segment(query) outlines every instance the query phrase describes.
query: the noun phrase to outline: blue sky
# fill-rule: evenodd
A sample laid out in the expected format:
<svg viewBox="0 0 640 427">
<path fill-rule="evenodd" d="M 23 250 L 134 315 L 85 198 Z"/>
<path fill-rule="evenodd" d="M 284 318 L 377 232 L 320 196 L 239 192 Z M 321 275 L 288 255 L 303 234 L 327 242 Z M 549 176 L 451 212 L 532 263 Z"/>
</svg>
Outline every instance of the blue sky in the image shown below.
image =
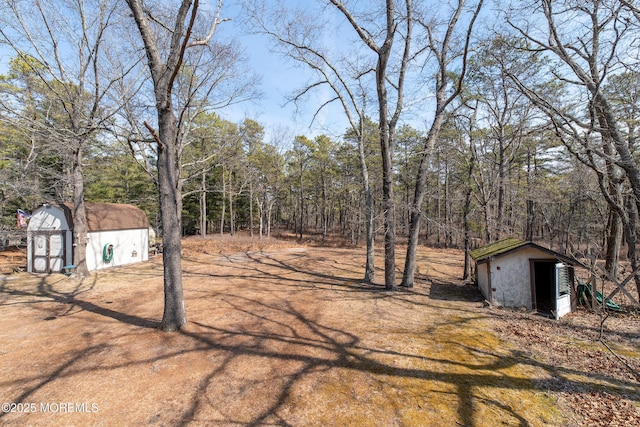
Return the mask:
<svg viewBox="0 0 640 427">
<path fill-rule="evenodd" d="M 326 108 L 311 122 L 318 107 L 334 96 L 327 88 L 312 91 L 297 111 L 293 103 L 286 103 L 287 98 L 303 87 L 313 77 L 310 69 L 271 51 L 272 42 L 265 36 L 247 34 L 243 24 L 242 0 L 231 0 L 225 3 L 221 17 L 232 19 L 219 25 L 219 36 L 225 38 L 235 38 L 245 49 L 249 68 L 260 75 L 262 98 L 253 101 L 235 105 L 217 111 L 223 118 L 238 123 L 248 117 L 259 122 L 265 127 L 267 143 L 272 135 L 282 133 L 283 129 L 287 130 L 291 139 L 296 135 L 305 135 L 311 137 L 324 133 L 335 139 L 340 138 L 348 127 L 348 122 L 340 105 L 336 102 Z M 311 0 L 279 0 L 287 6 L 297 6 L 308 11 L 313 8 L 318 21 L 328 19 L 323 25 L 322 43 L 338 50 L 343 47 L 352 55 L 370 51 L 358 39 L 352 46 L 351 41 L 357 38 L 354 31 L 342 16 L 330 7 L 323 9 L 322 3 Z M 6 72 L 7 62 L 14 54 L 0 44 L 0 73 Z M 375 92 L 369 94 L 368 106 L 371 110 L 375 103 Z M 274 10 L 277 0 L 266 0 L 269 10 Z M 216 0 L 207 0 L 206 5 L 211 6 L 217 4 Z M 421 121 L 413 126 L 422 129 L 425 124 Z M 410 94 L 417 99 L 416 90 Z M 424 109 L 420 109 L 420 116 L 424 115 Z M 365 5 L 356 1 L 355 5 Z"/>
<path fill-rule="evenodd" d="M 269 51 L 269 42 L 264 37 L 254 36 L 242 36 L 238 38 L 246 49 L 250 68 L 256 72 L 261 78 L 260 89 L 263 95 L 260 99 L 229 107 L 220 111 L 221 116 L 236 122 L 246 117 L 256 120 L 268 128 L 288 127 L 294 134 L 303 134 L 314 136 L 320 133 L 329 133 L 323 126 L 331 126 L 332 119 L 325 114 L 311 124 L 315 100 L 319 106 L 322 102 L 319 93 L 314 93 L 305 109 L 304 106 L 297 111 L 293 103 L 287 103 L 288 97 L 292 95 L 293 91 L 303 85 L 308 78 L 305 69 L 294 66 L 292 62 Z M 347 123 L 340 114 L 332 118 L 334 122 L 339 119 L 340 123 L 339 133 L 343 132 Z"/>
<path fill-rule="evenodd" d="M 246 117 L 256 120 L 264 126 L 268 134 L 274 129 L 285 127 L 294 135 L 302 134 L 312 137 L 322 133 L 335 137 L 340 137 L 348 127 L 348 123 L 341 108 L 337 104 L 327 107 L 312 121 L 315 110 L 329 99 L 330 94 L 326 91 L 318 90 L 312 92 L 306 103 L 297 110 L 292 103 L 287 103 L 287 98 L 304 85 L 311 76 L 310 70 L 303 66 L 297 65 L 291 60 L 271 51 L 272 42 L 265 36 L 247 34 L 239 22 L 241 10 L 237 3 L 228 7 L 233 20 L 221 25 L 221 34 L 235 37 L 244 46 L 249 63 L 249 67 L 260 75 L 262 98 L 254 101 L 220 110 L 220 115 L 229 120 L 237 122 Z M 294 0 L 285 0 L 285 4 L 302 4 L 306 7 L 313 2 L 301 2 Z M 334 32 L 325 36 L 339 40 L 342 36 Z"/>
<path fill-rule="evenodd" d="M 231 18 L 231 21 L 222 23 L 219 28 L 220 36 L 235 38 L 245 49 L 249 67 L 261 77 L 262 98 L 225 108 L 217 112 L 224 118 L 238 123 L 246 117 L 260 122 L 265 128 L 268 138 L 274 129 L 287 129 L 292 136 L 302 134 L 312 137 L 322 133 L 337 137 L 343 134 L 348 124 L 340 108 L 329 108 L 311 125 L 312 116 L 317 106 L 326 101 L 326 91 L 323 98 L 322 92 L 315 91 L 310 98 L 306 107 L 296 112 L 294 104 L 286 104 L 286 96 L 290 96 L 295 89 L 301 87 L 309 77 L 308 70 L 302 67 L 295 67 L 292 61 L 284 59 L 270 51 L 270 41 L 266 37 L 246 34 L 242 26 L 242 0 L 225 1 L 221 18 Z M 0 45 L 0 73 L 7 73 L 8 61 L 16 54 L 6 46 Z M 305 9 L 314 3 L 310 1 L 284 0 L 285 5 L 302 5 Z M 209 0 L 213 6 L 217 1 Z"/>
</svg>

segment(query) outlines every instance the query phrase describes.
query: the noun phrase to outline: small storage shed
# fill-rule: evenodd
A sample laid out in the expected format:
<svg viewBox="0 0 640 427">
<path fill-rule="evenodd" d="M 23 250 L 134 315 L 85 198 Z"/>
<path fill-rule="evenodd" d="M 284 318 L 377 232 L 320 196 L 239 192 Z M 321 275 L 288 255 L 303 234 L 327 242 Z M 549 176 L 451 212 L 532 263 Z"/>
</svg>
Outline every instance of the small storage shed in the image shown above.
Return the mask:
<svg viewBox="0 0 640 427">
<path fill-rule="evenodd" d="M 149 229 L 145 212 L 134 206 L 126 204 L 111 204 L 85 203 L 88 233 L 86 260 L 89 271 L 148 260 Z M 56 205 L 47 203 L 33 212 L 27 228 L 27 271 L 37 273 L 51 273 L 62 272 L 65 266 L 73 263 L 73 206 L 69 204 Z"/>
<path fill-rule="evenodd" d="M 499 241 L 474 250 L 470 254 L 476 265 L 476 281 L 481 291 L 489 303 L 501 306 L 518 308 L 523 307 L 543 313 L 552 315 L 557 319 L 574 310 L 576 306 L 574 279 L 574 267 L 581 264 L 576 260 L 534 243 L 511 238 Z"/>
</svg>

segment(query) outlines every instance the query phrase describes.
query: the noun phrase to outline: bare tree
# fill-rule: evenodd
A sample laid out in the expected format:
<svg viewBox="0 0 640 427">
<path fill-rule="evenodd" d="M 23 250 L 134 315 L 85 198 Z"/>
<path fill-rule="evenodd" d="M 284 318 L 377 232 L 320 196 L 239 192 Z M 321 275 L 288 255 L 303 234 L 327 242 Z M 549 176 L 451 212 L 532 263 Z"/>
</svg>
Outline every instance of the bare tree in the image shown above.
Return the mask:
<svg viewBox="0 0 640 427">
<path fill-rule="evenodd" d="M 183 152 L 183 161 L 181 166 L 184 183 L 183 200 L 196 192 L 199 196 L 199 227 L 201 236 L 205 237 L 207 233 L 208 214 L 207 209 L 207 196 L 214 191 L 209 188 L 209 175 L 212 170 L 225 165 L 236 160 L 239 156 L 237 148 L 239 139 L 238 128 L 234 123 L 222 119 L 216 114 L 201 113 L 197 115 L 190 124 L 189 137 Z"/>
<path fill-rule="evenodd" d="M 396 221 L 393 183 L 394 179 L 393 164 L 394 140 L 397 125 L 404 106 L 405 79 L 409 62 L 411 58 L 411 50 L 413 22 L 412 14 L 413 8 L 411 0 L 404 0 L 404 16 L 396 7 L 396 1 L 386 0 L 384 13 L 385 21 L 381 31 L 365 28 L 366 15 L 359 17 L 344 1 L 330 0 L 331 4 L 341 12 L 356 32 L 361 41 L 372 51 L 376 58 L 375 77 L 378 106 L 380 139 L 383 173 L 384 244 L 385 252 L 385 289 L 396 290 L 395 269 Z M 396 37 L 402 39 L 401 49 L 395 73 L 390 73 L 390 60 L 395 57 L 393 48 Z M 405 30 L 400 34 L 399 26 L 403 21 Z M 395 92 L 395 96 L 389 97 L 389 88 Z M 375 38 L 380 33 L 380 40 Z"/>
<path fill-rule="evenodd" d="M 621 129 L 621 123 L 610 98 L 604 89 L 608 80 L 629 68 L 637 67 L 637 60 L 629 49 L 637 37 L 637 21 L 634 17 L 635 10 L 628 8 L 626 4 L 617 0 L 598 0 L 583 4 L 570 1 L 559 1 L 544 0 L 534 5 L 525 5 L 524 16 L 521 10 L 517 11 L 520 18 L 515 18 L 515 8 L 507 18 L 512 28 L 530 44 L 529 54 L 533 57 L 545 54 L 549 59 L 548 75 L 564 86 L 555 92 L 539 91 L 539 85 L 531 86 L 514 75 L 510 75 L 521 89 L 554 123 L 556 132 L 570 152 L 597 174 L 603 196 L 620 217 L 626 229 L 625 235 L 632 268 L 637 273 L 640 267 L 636 251 L 636 220 L 640 202 L 640 168 L 635 160 L 633 150 Z M 616 168 L 620 170 L 630 191 L 630 203 L 625 203 L 618 193 Z M 635 279 L 637 289 L 640 295 L 640 275 L 636 274 Z M 564 24 L 569 21 L 574 24 L 569 26 Z"/>
<path fill-rule="evenodd" d="M 474 190 L 473 181 L 473 176 L 477 165 L 478 157 L 475 146 L 476 128 L 476 123 L 478 107 L 478 102 L 476 101 L 466 106 L 468 111 L 464 114 L 459 114 L 449 119 L 454 127 L 461 133 L 467 133 L 466 137 L 460 137 L 458 149 L 460 153 L 464 167 L 462 168 L 464 199 L 462 210 L 463 241 L 464 255 L 463 280 L 470 280 L 472 271 L 470 252 L 472 248 L 470 219 L 472 206 L 472 194 Z"/>
<path fill-rule="evenodd" d="M 330 99 L 317 106 L 312 120 L 316 119 L 323 109 L 336 102 L 340 105 L 346 116 L 357 143 L 365 204 L 366 240 L 366 262 L 363 282 L 372 282 L 375 276 L 374 257 L 374 215 L 368 168 L 365 153 L 365 135 L 364 131 L 366 112 L 366 96 L 367 90 L 361 78 L 369 72 L 370 66 L 363 67 L 358 64 L 359 56 L 351 51 L 342 57 L 337 57 L 337 52 L 328 50 L 319 43 L 328 23 L 301 12 L 284 12 L 280 10 L 270 16 L 266 14 L 264 7 L 253 5 L 250 22 L 257 24 L 258 32 L 272 37 L 276 42 L 276 48 L 284 56 L 304 65 L 314 73 L 315 79 L 304 85 L 291 99 L 296 105 L 304 101 L 310 92 L 328 87 L 332 94 Z M 291 20 L 283 19 L 283 16 L 292 16 Z"/>
<path fill-rule="evenodd" d="M 419 16 L 418 21 L 426 33 L 427 37 L 424 49 L 430 52 L 430 56 L 436 61 L 435 96 L 436 101 L 435 112 L 429 131 L 425 140 L 415 185 L 414 197 L 412 206 L 408 245 L 402 282 L 402 286 L 413 287 L 416 261 L 416 254 L 428 171 L 429 157 L 438 138 L 445 117 L 446 109 L 461 92 L 466 70 L 467 56 L 474 24 L 483 4 L 482 0 L 478 2 L 472 10 L 472 15 L 468 21 L 461 21 L 465 7 L 465 0 L 460 0 L 452 10 L 451 16 L 442 28 L 442 34 L 437 33 L 439 16 L 428 21 Z M 451 77 L 452 67 L 457 60 L 461 64 L 459 73 L 452 82 Z M 460 22 L 464 26 L 463 37 L 459 39 L 455 36 Z"/>
<path fill-rule="evenodd" d="M 259 217 L 259 236 L 261 240 L 265 236 L 270 237 L 273 208 L 278 201 L 281 183 L 284 181 L 284 160 L 282 156 L 278 151 L 275 144 L 270 144 L 260 141 L 256 141 L 250 154 L 249 160 L 253 171 L 256 184 L 253 190 L 253 193 L 258 211 Z M 273 137 L 275 140 L 288 138 L 282 135 L 280 129 Z"/>
<path fill-rule="evenodd" d="M 522 155 L 521 148 L 525 145 L 523 136 L 531 123 L 531 112 L 535 110 L 530 102 L 520 91 L 516 89 L 506 73 L 505 68 L 514 64 L 508 58 L 513 52 L 500 36 L 496 36 L 479 49 L 469 65 L 468 92 L 478 100 L 479 112 L 478 122 L 484 123 L 489 133 L 488 137 L 491 141 L 491 162 L 495 165 L 497 194 L 494 226 L 487 224 L 487 233 L 492 241 L 504 239 L 506 214 L 509 170 L 518 158 Z M 531 64 L 519 64 L 523 67 L 531 67 Z"/>
<path fill-rule="evenodd" d="M 14 51 L 16 55 L 45 88 L 50 110 L 56 116 L 44 121 L 23 115 L 24 109 L 16 109 L 14 105 L 5 105 L 6 110 L 13 117 L 14 123 L 29 121 L 42 133 L 47 135 L 49 149 L 55 143 L 55 149 L 69 160 L 71 199 L 73 206 L 73 218 L 74 264 L 79 275 L 89 275 L 86 263 L 87 225 L 84 203 L 83 155 L 98 133 L 106 127 L 120 105 L 107 97 L 114 83 L 128 71 L 126 67 L 116 70 L 110 67 L 109 54 L 105 46 L 108 42 L 108 29 L 117 22 L 117 1 L 101 0 L 88 4 L 83 1 L 73 2 L 64 2 L 49 0 L 38 0 L 34 2 L 3 2 L 1 8 L 3 24 L 0 28 L 0 39 Z"/>
<path fill-rule="evenodd" d="M 157 172 L 163 235 L 164 295 L 164 312 L 160 328 L 166 331 L 179 330 L 187 321 L 182 286 L 181 251 L 182 181 L 180 175 L 181 156 L 184 142 L 179 118 L 175 115 L 174 96 L 175 84 L 182 67 L 187 49 L 206 49 L 217 27 L 221 21 L 219 17 L 222 1 L 218 3 L 214 16 L 205 30 L 198 35 L 198 18 L 202 18 L 199 0 L 184 0 L 179 3 L 176 10 L 169 11 L 165 14 L 159 7 L 151 8 L 141 0 L 127 0 L 145 49 L 149 71 L 152 79 L 157 115 L 157 131 L 150 123 L 144 123 L 157 145 Z"/>
</svg>

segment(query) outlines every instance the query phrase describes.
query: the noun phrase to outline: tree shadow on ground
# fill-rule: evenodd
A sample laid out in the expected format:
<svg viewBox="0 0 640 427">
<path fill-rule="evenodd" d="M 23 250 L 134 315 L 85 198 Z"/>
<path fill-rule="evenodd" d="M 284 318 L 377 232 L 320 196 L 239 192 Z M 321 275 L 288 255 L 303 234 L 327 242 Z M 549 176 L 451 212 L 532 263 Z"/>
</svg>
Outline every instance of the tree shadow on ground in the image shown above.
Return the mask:
<svg viewBox="0 0 640 427">
<path fill-rule="evenodd" d="M 531 379 L 505 373 L 517 365 L 539 368 L 550 377 L 545 383 L 547 387 L 560 386 L 584 393 L 607 382 L 607 392 L 619 396 L 626 396 L 637 385 L 597 375 L 548 365 L 532 359 L 518 351 L 503 354 L 462 345 L 453 339 L 447 344 L 458 348 L 459 354 L 472 355 L 477 360 L 464 362 L 447 358 L 429 357 L 422 354 L 390 350 L 364 345 L 359 336 L 346 330 L 325 325 L 309 317 L 295 308 L 293 303 L 287 303 L 285 307 L 264 306 L 261 301 L 238 298 L 237 309 L 248 315 L 256 311 L 262 312 L 259 323 L 275 324 L 280 328 L 280 333 L 249 328 L 221 328 L 205 322 L 193 322 L 199 330 L 180 332 L 185 336 L 196 341 L 207 349 L 224 354 L 225 365 L 235 358 L 250 358 L 267 359 L 277 364 L 292 363 L 297 367 L 292 371 L 286 371 L 285 380 L 267 407 L 259 411 L 250 419 L 236 419 L 231 412 L 223 419 L 203 419 L 198 416 L 210 402 L 203 396 L 216 394 L 216 382 L 224 383 L 224 370 L 219 367 L 207 376 L 193 395 L 191 408 L 185 411 L 179 425 L 197 422 L 250 426 L 267 425 L 289 425 L 284 417 L 283 410 L 295 396 L 295 385 L 308 377 L 337 370 L 357 372 L 380 379 L 393 389 L 398 381 L 407 380 L 425 384 L 432 382 L 453 387 L 458 405 L 457 412 L 460 425 L 470 426 L 481 425 L 476 413 L 479 404 L 486 405 L 506 419 L 517 419 L 517 425 L 526 426 L 535 424 L 535 420 L 528 419 L 510 404 L 485 397 L 486 388 L 539 392 L 545 391 Z M 421 367 L 426 362 L 437 365 L 441 369 L 426 369 Z M 408 367 L 398 367 L 392 360 L 403 360 Z M 261 308 L 269 310 L 276 320 L 265 314 Z"/>
<path fill-rule="evenodd" d="M 144 328 L 158 328 L 161 322 L 125 313 L 101 306 L 88 299 L 83 299 L 79 297 L 92 291 L 97 283 L 98 277 L 94 275 L 76 280 L 62 275 L 58 280 L 51 281 L 51 276 L 42 276 L 35 289 L 27 287 L 8 287 L 4 281 L 0 286 L 0 293 L 3 297 L 4 302 L 0 302 L 0 306 L 10 304 L 32 304 L 46 302 L 52 302 L 61 304 L 43 320 L 53 320 L 59 317 L 68 316 L 78 311 L 86 311 L 114 319 L 120 322 Z M 13 303 L 6 301 L 12 297 L 19 300 Z M 63 290 L 61 286 L 55 286 L 64 281 L 66 285 Z"/>
<path fill-rule="evenodd" d="M 430 278 L 429 295 L 432 300 L 455 301 L 482 302 L 484 298 L 477 286 L 461 282 L 453 282 L 432 278 Z"/>
<path fill-rule="evenodd" d="M 199 375 L 191 380 L 189 405 L 163 418 L 152 417 L 148 422 L 176 425 L 300 425 L 292 415 L 302 384 L 318 385 L 331 380 L 338 393 L 328 398 L 348 400 L 354 404 L 355 413 L 367 398 L 374 404 L 385 404 L 398 423 L 409 399 L 450 400 L 454 405 L 449 425 L 482 426 L 481 407 L 493 416 L 520 426 L 540 424 L 526 410 L 491 394 L 493 390 L 536 394 L 555 389 L 569 389 L 583 394 L 597 388 L 619 397 L 639 396 L 636 383 L 542 363 L 517 350 L 492 349 L 481 343 L 476 347 L 463 343 L 461 337 L 465 326 L 475 334 L 472 323 L 477 318 L 470 307 L 466 315 L 462 310 L 433 307 L 438 313 L 430 322 L 417 329 L 399 322 L 378 326 L 374 317 L 362 328 L 355 330 L 352 324 L 326 318 L 323 309 L 333 304 L 357 301 L 373 313 L 381 313 L 390 322 L 390 313 L 402 316 L 402 310 L 420 310 L 428 308 L 431 300 L 478 302 L 477 294 L 452 283 L 432 281 L 428 294 L 421 289 L 387 293 L 380 285 L 364 284 L 346 274 L 331 274 L 315 270 L 309 260 L 302 266 L 295 264 L 303 258 L 284 260 L 275 255 L 252 255 L 240 261 L 242 269 L 234 274 L 210 274 L 211 282 L 203 283 L 207 275 L 187 266 L 186 273 L 203 291 L 196 297 L 209 299 L 210 306 L 193 317 L 189 326 L 171 337 L 157 354 L 127 361 L 125 365 L 144 367 L 164 359 L 180 365 L 187 356 L 200 355 Z M 135 339 L 144 339 L 159 322 L 105 308 L 92 300 L 91 292 L 96 282 L 84 282 L 63 292 L 42 280 L 33 292 L 1 285 L 0 293 L 8 297 L 2 306 L 22 299 L 57 303 L 56 318 L 71 318 L 82 310 L 108 317 L 142 329 Z M 108 347 L 111 342 L 87 343 L 83 348 L 69 354 L 67 360 L 36 378 L 29 378 L 29 385 L 18 395 L 4 397 L 15 402 L 25 401 L 38 390 L 70 376 L 110 372 L 123 368 L 123 362 L 90 363 L 95 354 Z M 362 377 L 375 381 L 377 398 L 366 388 L 356 390 L 348 380 Z M 250 408 L 248 415 L 238 416 L 232 407 L 224 407 L 234 398 Z M 544 383 L 512 371 L 517 367 L 543 373 Z M 243 400 L 255 389 L 262 390 L 258 399 Z M 256 366 L 255 371 L 236 372 L 238 366 Z M 388 420 L 361 418 L 366 423 L 384 423 Z M 247 277 L 246 288 L 240 288 L 233 284 Z M 390 311 L 379 312 L 380 304 L 388 304 Z M 279 283 L 279 287 L 260 286 L 264 282 Z M 191 373 L 189 366 L 185 366 L 185 382 Z M 405 396 L 398 400 L 395 391 L 400 389 Z M 84 367 L 74 370 L 70 369 L 81 361 Z M 333 423 L 343 421 L 334 413 Z M 451 349 L 449 354 L 442 353 L 442 348 Z M 321 393 L 315 386 L 311 393 Z"/>
</svg>

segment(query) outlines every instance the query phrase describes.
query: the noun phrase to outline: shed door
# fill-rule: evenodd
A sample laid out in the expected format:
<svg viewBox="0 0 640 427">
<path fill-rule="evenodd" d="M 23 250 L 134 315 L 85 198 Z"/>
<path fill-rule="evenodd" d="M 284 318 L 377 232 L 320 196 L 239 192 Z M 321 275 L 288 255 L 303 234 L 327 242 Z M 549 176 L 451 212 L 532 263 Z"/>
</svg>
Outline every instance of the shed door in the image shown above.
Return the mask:
<svg viewBox="0 0 640 427">
<path fill-rule="evenodd" d="M 534 275 L 533 297 L 534 307 L 538 312 L 550 314 L 556 309 L 555 304 L 556 300 L 555 283 L 555 267 L 556 261 L 541 260 L 533 261 Z"/>
<path fill-rule="evenodd" d="M 32 271 L 36 273 L 54 273 L 63 271 L 65 250 L 64 235 L 62 231 L 51 231 L 49 232 L 40 232 L 32 236 L 32 249 L 33 253 L 32 262 L 33 262 Z"/>
<path fill-rule="evenodd" d="M 556 304 L 555 317 L 558 319 L 571 311 L 570 291 L 571 281 L 568 267 L 561 263 L 557 263 L 555 267 L 556 295 Z"/>
</svg>

